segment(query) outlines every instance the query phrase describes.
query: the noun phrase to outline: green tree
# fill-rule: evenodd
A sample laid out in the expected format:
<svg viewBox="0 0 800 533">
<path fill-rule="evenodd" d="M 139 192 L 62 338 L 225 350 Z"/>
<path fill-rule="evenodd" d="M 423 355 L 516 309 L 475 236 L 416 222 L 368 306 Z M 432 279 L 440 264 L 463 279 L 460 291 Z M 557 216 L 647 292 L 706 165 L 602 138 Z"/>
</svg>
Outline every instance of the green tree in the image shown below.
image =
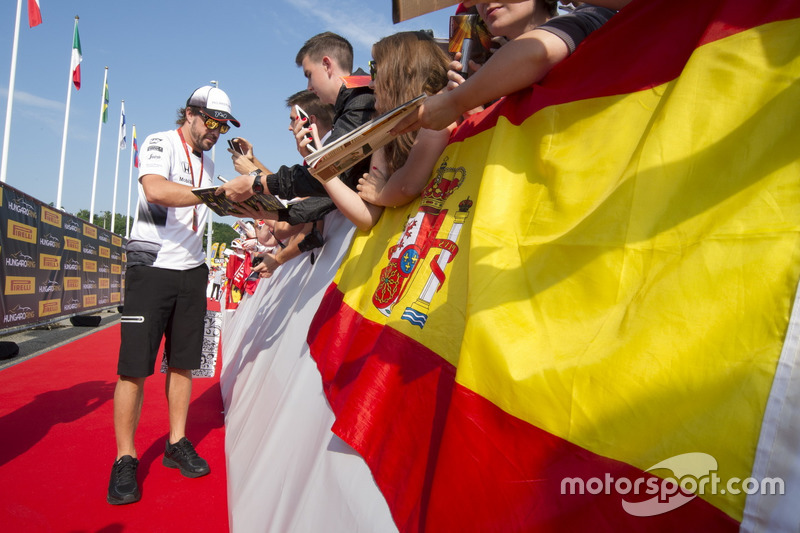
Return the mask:
<svg viewBox="0 0 800 533">
<path fill-rule="evenodd" d="M 93 223 L 102 228 L 110 230 L 111 228 L 111 215 L 110 211 L 105 211 L 101 213 L 95 213 Z M 116 213 L 114 216 L 114 233 L 124 237 L 126 228 L 126 221 L 129 217 Z M 90 221 L 89 209 L 81 209 L 76 214 L 77 217 L 83 220 Z M 134 219 L 130 218 L 130 224 L 132 225 Z"/>
<path fill-rule="evenodd" d="M 239 236 L 237 232 L 229 225 L 224 223 L 212 222 L 212 243 L 224 243 L 228 246 L 230 246 L 231 241 Z M 207 235 L 204 235 L 204 248 L 207 240 Z"/>
</svg>

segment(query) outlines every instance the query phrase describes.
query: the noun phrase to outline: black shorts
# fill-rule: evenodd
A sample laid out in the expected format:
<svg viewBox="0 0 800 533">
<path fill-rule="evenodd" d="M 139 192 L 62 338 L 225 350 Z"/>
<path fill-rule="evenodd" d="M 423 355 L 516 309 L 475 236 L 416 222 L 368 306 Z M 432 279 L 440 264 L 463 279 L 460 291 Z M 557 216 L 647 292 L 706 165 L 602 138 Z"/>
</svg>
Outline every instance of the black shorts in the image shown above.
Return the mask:
<svg viewBox="0 0 800 533">
<path fill-rule="evenodd" d="M 200 369 L 206 307 L 206 293 L 208 269 L 205 264 L 189 270 L 181 271 L 139 265 L 127 268 L 125 279 L 125 297 L 121 322 L 121 342 L 118 364 L 118 375 L 132 377 L 145 377 L 153 375 L 161 341 L 165 335 L 165 348 L 169 367 L 181 369 Z"/>
</svg>

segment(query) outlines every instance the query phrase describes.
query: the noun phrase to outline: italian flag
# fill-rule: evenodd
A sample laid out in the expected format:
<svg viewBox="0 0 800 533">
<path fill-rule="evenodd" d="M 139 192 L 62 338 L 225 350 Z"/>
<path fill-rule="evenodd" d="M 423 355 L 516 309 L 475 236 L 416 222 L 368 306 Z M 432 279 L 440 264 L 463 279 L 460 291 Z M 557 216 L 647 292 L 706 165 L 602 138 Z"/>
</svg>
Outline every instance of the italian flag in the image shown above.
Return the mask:
<svg viewBox="0 0 800 533">
<path fill-rule="evenodd" d="M 76 16 L 74 32 L 71 62 L 72 77 L 73 83 L 76 89 L 79 90 L 81 85 L 81 77 L 80 64 L 82 61 L 82 54 L 78 28 L 78 20 Z"/>
<path fill-rule="evenodd" d="M 405 207 L 387 208 L 371 233 L 357 235 L 314 319 L 307 338 L 336 421 L 331 429 L 365 458 L 401 532 L 738 531 L 797 529 L 800 509 L 790 490 L 800 479 L 797 402 L 800 392 L 800 179 L 800 2 L 788 0 L 765 3 L 736 0 L 633 0 L 537 85 L 508 96 L 457 127 L 420 199 Z M 765 478 L 785 480 L 786 496 L 770 494 Z"/>
</svg>

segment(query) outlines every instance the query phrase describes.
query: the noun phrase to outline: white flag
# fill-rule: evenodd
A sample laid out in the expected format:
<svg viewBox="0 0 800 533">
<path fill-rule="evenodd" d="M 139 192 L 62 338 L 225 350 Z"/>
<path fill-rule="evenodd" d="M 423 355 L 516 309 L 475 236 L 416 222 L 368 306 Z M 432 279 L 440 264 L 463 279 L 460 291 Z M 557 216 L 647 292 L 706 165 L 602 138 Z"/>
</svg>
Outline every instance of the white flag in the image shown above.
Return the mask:
<svg viewBox="0 0 800 533">
<path fill-rule="evenodd" d="M 119 144 L 119 148 L 122 150 L 126 149 L 126 124 L 125 115 L 124 100 L 121 105 L 121 118 L 120 125 Z"/>
</svg>

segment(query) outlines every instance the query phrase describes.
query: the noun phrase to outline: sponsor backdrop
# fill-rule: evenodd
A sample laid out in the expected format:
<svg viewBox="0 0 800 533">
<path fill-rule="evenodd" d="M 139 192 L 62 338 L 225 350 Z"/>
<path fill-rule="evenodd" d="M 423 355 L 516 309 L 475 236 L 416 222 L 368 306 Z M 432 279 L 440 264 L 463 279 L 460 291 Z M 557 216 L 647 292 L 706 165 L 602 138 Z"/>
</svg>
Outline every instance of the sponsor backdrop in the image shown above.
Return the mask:
<svg viewBox="0 0 800 533">
<path fill-rule="evenodd" d="M 2 281 L 2 292 L 0 296 L 0 311 L 2 315 L 0 331 L 36 325 L 121 304 L 124 283 L 123 276 L 125 259 L 123 238 L 88 222 L 50 207 L 12 187 L 0 183 L 0 249 Z"/>
</svg>

